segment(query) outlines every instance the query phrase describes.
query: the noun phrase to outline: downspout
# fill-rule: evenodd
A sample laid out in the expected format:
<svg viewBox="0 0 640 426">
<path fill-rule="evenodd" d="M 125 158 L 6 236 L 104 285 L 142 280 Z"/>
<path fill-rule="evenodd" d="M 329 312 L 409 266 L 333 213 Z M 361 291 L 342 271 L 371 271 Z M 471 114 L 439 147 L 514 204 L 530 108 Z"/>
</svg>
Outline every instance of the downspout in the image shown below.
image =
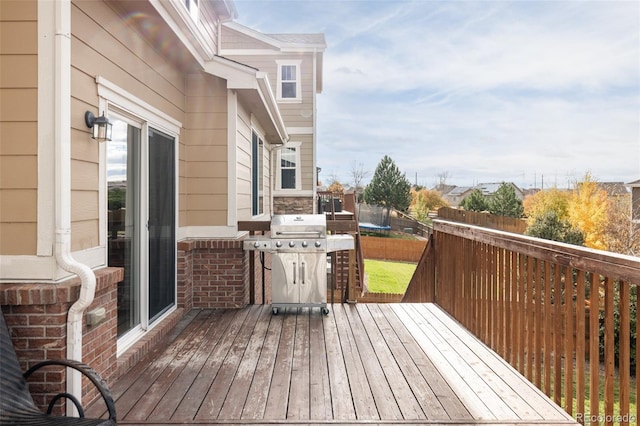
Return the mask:
<svg viewBox="0 0 640 426">
<path fill-rule="evenodd" d="M 69 310 L 67 320 L 67 358 L 82 361 L 82 348 L 83 312 L 93 301 L 96 284 L 95 274 L 88 266 L 78 262 L 71 255 L 71 130 L 71 122 L 70 118 L 71 104 L 70 72 L 71 68 L 71 0 L 57 0 L 55 4 L 55 44 L 54 87 L 54 136 L 55 152 L 54 157 L 56 202 L 55 207 L 55 257 L 57 265 L 65 271 L 77 274 L 81 281 L 80 296 Z M 67 369 L 67 392 L 81 400 L 81 375 L 77 370 Z M 67 404 L 67 415 L 74 415 L 76 410 L 74 404 Z"/>
</svg>

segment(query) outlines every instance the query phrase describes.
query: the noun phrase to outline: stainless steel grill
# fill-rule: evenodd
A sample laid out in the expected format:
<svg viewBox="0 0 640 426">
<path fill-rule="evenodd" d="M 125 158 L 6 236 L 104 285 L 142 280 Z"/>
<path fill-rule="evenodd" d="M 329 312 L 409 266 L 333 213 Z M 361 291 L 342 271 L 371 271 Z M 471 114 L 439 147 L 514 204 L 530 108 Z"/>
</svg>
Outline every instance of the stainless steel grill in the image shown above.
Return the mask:
<svg viewBox="0 0 640 426">
<path fill-rule="evenodd" d="M 244 242 L 244 249 L 268 252 L 272 254 L 272 313 L 277 314 L 280 308 L 293 307 L 319 307 L 324 315 L 328 314 L 327 301 L 327 253 L 335 251 L 353 249 L 354 241 L 352 235 L 327 235 L 325 215 L 274 215 L 271 222 L 271 236 L 250 236 Z"/>
</svg>

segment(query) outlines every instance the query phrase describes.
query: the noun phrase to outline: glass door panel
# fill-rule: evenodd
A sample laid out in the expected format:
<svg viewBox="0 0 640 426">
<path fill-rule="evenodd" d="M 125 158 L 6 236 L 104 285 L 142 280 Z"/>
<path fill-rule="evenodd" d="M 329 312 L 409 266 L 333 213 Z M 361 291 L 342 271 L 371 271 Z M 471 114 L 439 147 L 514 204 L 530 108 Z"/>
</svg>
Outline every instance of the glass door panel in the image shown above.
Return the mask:
<svg viewBox="0 0 640 426">
<path fill-rule="evenodd" d="M 112 121 L 113 125 L 113 138 L 107 145 L 108 218 L 108 266 L 124 268 L 124 280 L 118 284 L 117 294 L 118 318 L 118 336 L 121 336 L 141 324 L 141 309 L 140 290 L 141 286 L 140 261 L 141 250 L 140 239 L 141 231 L 140 227 L 141 193 L 140 175 L 141 139 L 141 129 L 115 117 Z"/>
<path fill-rule="evenodd" d="M 149 277 L 149 318 L 151 322 L 175 304 L 176 298 L 176 255 L 175 190 L 176 186 L 175 165 L 175 138 L 153 129 L 149 129 L 149 195 L 148 199 Z"/>
</svg>

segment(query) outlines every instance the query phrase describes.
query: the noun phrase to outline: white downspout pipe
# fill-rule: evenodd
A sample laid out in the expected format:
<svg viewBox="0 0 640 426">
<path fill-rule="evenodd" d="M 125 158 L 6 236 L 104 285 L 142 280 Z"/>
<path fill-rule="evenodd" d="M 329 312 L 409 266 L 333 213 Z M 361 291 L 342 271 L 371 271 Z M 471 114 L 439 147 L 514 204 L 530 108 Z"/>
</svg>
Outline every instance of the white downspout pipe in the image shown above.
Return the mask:
<svg viewBox="0 0 640 426">
<path fill-rule="evenodd" d="M 71 0 L 57 0 L 55 4 L 55 27 L 54 106 L 55 182 L 55 258 L 58 266 L 64 270 L 78 275 L 81 281 L 80 297 L 69 309 L 67 321 L 67 358 L 82 361 L 82 348 L 83 312 L 92 302 L 95 294 L 96 278 L 92 270 L 87 266 L 73 259 L 71 255 L 71 133 L 70 129 L 71 93 L 70 83 L 71 67 Z M 81 400 L 81 374 L 75 370 L 67 369 L 67 392 Z M 74 404 L 67 404 L 67 415 L 77 415 Z"/>
</svg>

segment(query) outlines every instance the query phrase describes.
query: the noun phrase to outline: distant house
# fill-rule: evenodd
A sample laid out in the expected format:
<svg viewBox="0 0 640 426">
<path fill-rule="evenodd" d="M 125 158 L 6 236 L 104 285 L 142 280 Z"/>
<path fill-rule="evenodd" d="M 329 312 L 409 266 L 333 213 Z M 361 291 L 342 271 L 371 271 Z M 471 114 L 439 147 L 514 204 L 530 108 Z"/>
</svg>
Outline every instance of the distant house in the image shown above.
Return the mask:
<svg viewBox="0 0 640 426">
<path fill-rule="evenodd" d="M 501 182 L 497 183 L 482 183 L 475 186 L 474 189 L 480 190 L 487 199 L 491 199 L 502 185 L 504 183 L 513 187 L 517 199 L 523 200 L 524 196 L 524 192 L 516 185 L 512 182 Z"/>
<path fill-rule="evenodd" d="M 479 190 L 487 199 L 491 199 L 495 194 L 502 184 L 502 183 L 482 183 L 472 187 L 458 187 L 454 186 L 446 193 L 442 194 L 443 198 L 453 207 L 459 206 L 466 197 L 470 195 L 473 190 Z M 524 200 L 524 192 L 518 186 L 511 182 L 506 182 L 514 188 L 516 196 L 519 200 Z"/>
<path fill-rule="evenodd" d="M 631 189 L 631 213 L 632 221 L 640 227 L 640 180 L 637 180 L 626 184 L 626 188 L 627 187 Z"/>
<path fill-rule="evenodd" d="M 605 191 L 609 197 L 621 197 L 628 196 L 630 192 L 629 188 L 626 186 L 624 182 L 597 182 L 597 188 Z"/>
<path fill-rule="evenodd" d="M 459 206 L 462 201 L 473 191 L 473 187 L 460 186 L 461 187 L 455 186 L 450 188 L 448 192 L 442 194 L 443 199 L 448 202 L 450 206 L 455 207 Z"/>
<path fill-rule="evenodd" d="M 233 0 L 151 0 L 121 1 L 27 0 L 0 2 L 0 24 L 4 38 L 0 46 L 2 62 L 0 125 L 0 198 L 0 301 L 20 357 L 27 364 L 47 358 L 72 357 L 92 365 L 110 382 L 129 368 L 184 314 L 195 308 L 242 307 L 259 295 L 250 285 L 250 274 L 262 274 L 260 267 L 250 271 L 250 255 L 241 248 L 247 233 L 238 229 L 238 221 L 267 220 L 276 211 L 314 213 L 316 178 L 315 96 L 322 91 L 323 34 L 262 34 L 233 22 L 238 16 Z M 111 140 L 91 138 L 99 115 L 112 124 Z M 67 381 L 68 392 L 79 397 L 82 393 L 77 380 Z M 37 324 L 38 335 L 18 324 Z"/>
</svg>

